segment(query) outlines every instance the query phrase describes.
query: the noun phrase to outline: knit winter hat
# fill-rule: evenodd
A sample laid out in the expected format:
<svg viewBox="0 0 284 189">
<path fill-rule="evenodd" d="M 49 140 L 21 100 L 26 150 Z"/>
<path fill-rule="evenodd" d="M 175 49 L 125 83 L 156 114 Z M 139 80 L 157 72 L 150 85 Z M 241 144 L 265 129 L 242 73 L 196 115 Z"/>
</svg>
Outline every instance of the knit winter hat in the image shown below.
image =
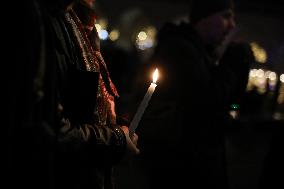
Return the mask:
<svg viewBox="0 0 284 189">
<path fill-rule="evenodd" d="M 233 9 L 233 4 L 232 0 L 193 0 L 191 5 L 191 9 L 190 16 L 191 23 L 195 23 L 204 18 L 206 18 L 206 17 L 216 13 L 219 12 L 229 9 Z"/>
</svg>

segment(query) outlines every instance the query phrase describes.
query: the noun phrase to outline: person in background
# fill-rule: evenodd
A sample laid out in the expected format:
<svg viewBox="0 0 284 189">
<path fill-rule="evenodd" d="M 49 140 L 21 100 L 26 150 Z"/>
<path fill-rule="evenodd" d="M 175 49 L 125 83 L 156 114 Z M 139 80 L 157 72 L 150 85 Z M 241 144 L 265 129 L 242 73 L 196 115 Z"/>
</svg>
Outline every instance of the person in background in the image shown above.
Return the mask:
<svg viewBox="0 0 284 189">
<path fill-rule="evenodd" d="M 226 168 L 224 132 L 226 127 L 230 126 L 232 119 L 229 113 L 230 106 L 244 83 L 245 78 L 241 78 L 242 73 L 248 71 L 236 62 L 220 61 L 221 58 L 217 50 L 223 43 L 227 36 L 235 27 L 233 2 L 229 0 L 214 0 L 210 1 L 196 0 L 190 5 L 189 23 L 174 24 L 168 23 L 158 33 L 157 43 L 153 56 L 149 61 L 152 69 L 157 66 L 161 76 L 148 108 L 137 130 L 140 136 L 141 156 L 144 160 L 140 162 L 147 176 L 146 180 L 149 181 L 148 188 L 181 188 L 185 186 L 189 188 L 206 188 L 223 189 L 228 187 Z"/>
</svg>

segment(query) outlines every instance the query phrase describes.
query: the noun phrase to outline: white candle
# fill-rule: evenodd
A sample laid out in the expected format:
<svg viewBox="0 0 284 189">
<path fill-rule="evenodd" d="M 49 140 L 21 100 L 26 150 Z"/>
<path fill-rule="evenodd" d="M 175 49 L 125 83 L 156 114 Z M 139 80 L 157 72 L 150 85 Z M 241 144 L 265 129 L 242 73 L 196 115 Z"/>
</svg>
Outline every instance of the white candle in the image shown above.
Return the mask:
<svg viewBox="0 0 284 189">
<path fill-rule="evenodd" d="M 153 75 L 153 81 L 149 87 L 146 94 L 145 95 L 142 101 L 139 106 L 137 111 L 129 127 L 129 129 L 130 137 L 134 133 L 141 119 L 144 112 L 147 107 L 152 95 L 154 92 L 157 85 L 156 82 L 158 78 L 158 69 L 156 69 Z"/>
</svg>

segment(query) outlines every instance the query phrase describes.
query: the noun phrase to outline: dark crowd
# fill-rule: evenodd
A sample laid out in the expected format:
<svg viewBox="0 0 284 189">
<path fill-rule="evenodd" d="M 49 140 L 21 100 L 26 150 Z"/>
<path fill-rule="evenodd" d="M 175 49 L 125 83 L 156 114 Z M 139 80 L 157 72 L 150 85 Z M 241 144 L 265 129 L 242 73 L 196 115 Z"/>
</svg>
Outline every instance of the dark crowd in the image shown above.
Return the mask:
<svg viewBox="0 0 284 189">
<path fill-rule="evenodd" d="M 239 29 L 238 16 L 238 0 L 183 0 L 187 7 L 185 18 L 179 22 L 166 21 L 158 28 L 154 44 L 148 51 L 132 44 L 128 50 L 110 40 L 103 40 L 98 25 L 99 21 L 99 0 L 28 0 L 17 3 L 16 8 L 12 1 L 4 7 L 13 7 L 12 16 L 2 16 L 6 20 L 3 37 L 3 86 L 3 133 L 4 139 L 2 188 L 55 189 L 137 189 L 180 188 L 199 189 L 203 188 L 220 189 L 260 189 L 283 188 L 283 157 L 281 150 L 284 144 L 282 137 L 284 133 L 284 76 L 280 69 L 266 74 L 259 66 L 258 56 L 252 43 L 233 34 Z M 151 74 L 157 67 L 159 74 L 155 89 L 134 133 L 130 127 L 132 121 L 150 89 L 153 83 Z M 265 77 L 262 83 L 256 79 Z M 140 32 L 140 42 L 144 40 Z M 260 90 L 255 84 L 259 84 Z"/>
</svg>

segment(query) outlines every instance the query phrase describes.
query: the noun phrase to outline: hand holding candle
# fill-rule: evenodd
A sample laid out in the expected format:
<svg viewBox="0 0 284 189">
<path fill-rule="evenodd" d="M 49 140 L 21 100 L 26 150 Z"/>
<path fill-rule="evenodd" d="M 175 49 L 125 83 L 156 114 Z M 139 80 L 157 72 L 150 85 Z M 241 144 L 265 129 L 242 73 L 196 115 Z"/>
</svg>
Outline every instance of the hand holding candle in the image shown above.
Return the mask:
<svg viewBox="0 0 284 189">
<path fill-rule="evenodd" d="M 152 95 L 154 92 L 157 85 L 156 82 L 158 78 L 158 69 L 156 69 L 153 75 L 153 81 L 149 87 L 146 94 L 145 95 L 134 117 L 129 127 L 129 132 L 130 136 L 132 136 L 139 123 L 146 108 L 147 107 Z"/>
</svg>

